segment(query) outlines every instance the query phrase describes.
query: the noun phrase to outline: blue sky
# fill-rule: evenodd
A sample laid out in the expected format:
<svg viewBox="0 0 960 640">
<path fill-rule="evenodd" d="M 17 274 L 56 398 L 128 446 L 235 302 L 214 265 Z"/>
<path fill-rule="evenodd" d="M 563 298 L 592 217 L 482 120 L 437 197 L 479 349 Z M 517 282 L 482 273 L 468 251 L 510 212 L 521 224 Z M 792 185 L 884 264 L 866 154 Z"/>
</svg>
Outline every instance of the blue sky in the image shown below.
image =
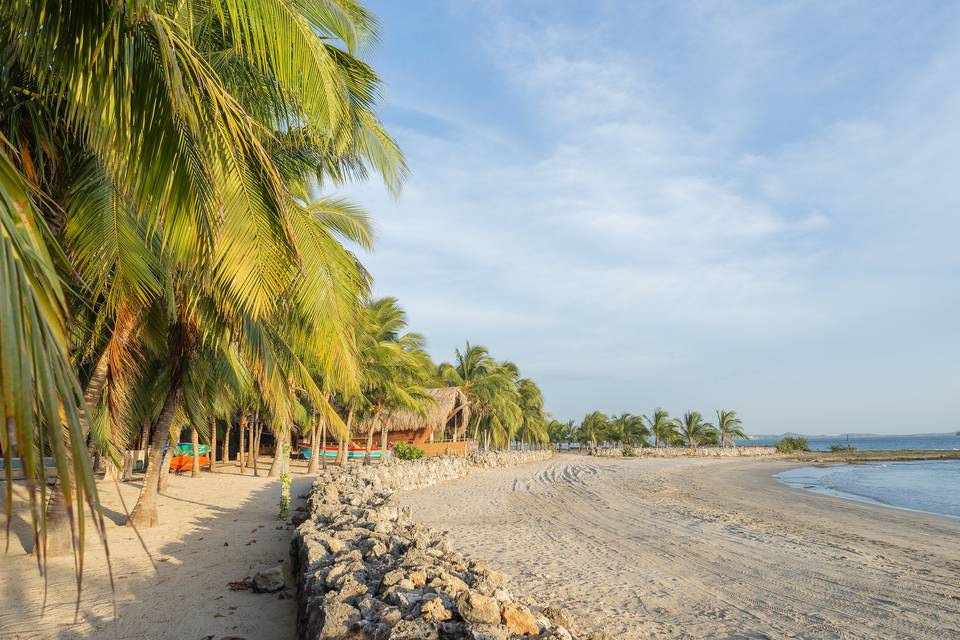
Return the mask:
<svg viewBox="0 0 960 640">
<path fill-rule="evenodd" d="M 345 191 L 373 212 L 378 250 L 363 259 L 376 278 L 376 294 L 398 296 L 439 362 L 467 339 L 488 346 L 495 357 L 513 360 L 543 387 L 549 411 L 560 419 L 579 418 L 589 411 L 646 413 L 660 405 L 671 411 L 737 409 L 753 433 L 921 432 L 957 430 L 960 392 L 960 258 L 956 249 L 960 231 L 960 4 L 936 2 L 641 2 L 369 0 L 382 22 L 382 41 L 368 56 L 385 80 L 383 119 L 407 153 L 412 172 L 398 200 L 375 184 L 349 186 Z"/>
</svg>

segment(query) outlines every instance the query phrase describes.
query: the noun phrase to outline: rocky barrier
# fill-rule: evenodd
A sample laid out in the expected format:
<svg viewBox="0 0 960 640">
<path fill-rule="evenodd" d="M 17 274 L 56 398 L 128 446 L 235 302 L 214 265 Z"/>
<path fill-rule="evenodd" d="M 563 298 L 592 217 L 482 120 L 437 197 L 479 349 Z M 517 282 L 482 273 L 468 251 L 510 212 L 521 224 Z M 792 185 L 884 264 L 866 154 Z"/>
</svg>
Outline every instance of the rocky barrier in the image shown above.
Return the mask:
<svg viewBox="0 0 960 640">
<path fill-rule="evenodd" d="M 633 449 L 633 457 L 675 458 L 680 457 L 753 457 L 782 455 L 777 452 L 776 447 L 761 447 L 709 447 L 689 448 L 677 447 L 657 448 L 649 447 Z M 589 455 L 599 457 L 623 457 L 623 450 L 618 448 L 590 450 Z"/>
<path fill-rule="evenodd" d="M 468 559 L 451 548 L 446 535 L 414 522 L 399 507 L 397 492 L 465 476 L 473 468 L 492 468 L 546 459 L 554 455 L 548 451 L 475 453 L 465 458 L 434 458 L 367 466 L 330 467 L 318 476 L 310 495 L 305 519 L 296 529 L 291 550 L 298 570 L 298 629 L 300 637 L 310 640 L 441 640 L 445 639 L 500 640 L 523 638 L 570 640 L 606 637 L 602 635 L 576 635 L 566 611 L 516 598 L 509 592 L 506 577 L 482 563 Z"/>
</svg>

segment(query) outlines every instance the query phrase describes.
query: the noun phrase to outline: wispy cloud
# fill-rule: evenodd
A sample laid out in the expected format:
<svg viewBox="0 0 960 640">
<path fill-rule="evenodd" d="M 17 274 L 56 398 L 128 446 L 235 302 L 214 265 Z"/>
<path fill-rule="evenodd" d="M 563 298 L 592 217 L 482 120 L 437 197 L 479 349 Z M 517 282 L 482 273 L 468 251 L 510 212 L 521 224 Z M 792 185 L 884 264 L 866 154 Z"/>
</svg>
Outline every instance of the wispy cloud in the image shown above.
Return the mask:
<svg viewBox="0 0 960 640">
<path fill-rule="evenodd" d="M 413 95 L 393 86 L 396 104 L 422 118 L 401 118 L 399 134 L 414 171 L 399 203 L 368 186 L 354 192 L 376 213 L 382 242 L 370 261 L 379 292 L 399 295 L 441 359 L 466 338 L 484 343 L 541 381 L 553 412 L 574 418 L 593 408 L 640 412 L 660 403 L 679 410 L 734 405 L 760 430 L 800 429 L 814 419 L 822 430 L 904 430 L 889 415 L 890 405 L 917 405 L 931 421 L 947 417 L 944 376 L 960 384 L 951 364 L 960 356 L 960 342 L 943 318 L 960 312 L 956 251 L 960 191 L 953 176 L 960 151 L 959 90 L 953 81 L 960 51 L 956 15 L 931 16 L 900 42 L 889 44 L 898 30 L 892 6 L 812 7 L 806 3 L 732 12 L 701 4 L 677 4 L 658 13 L 609 5 L 585 15 L 576 3 L 556 5 L 544 16 L 516 2 L 457 4 L 456 15 L 476 28 L 462 36 L 482 53 L 496 82 L 474 84 L 469 77 Z"/>
</svg>

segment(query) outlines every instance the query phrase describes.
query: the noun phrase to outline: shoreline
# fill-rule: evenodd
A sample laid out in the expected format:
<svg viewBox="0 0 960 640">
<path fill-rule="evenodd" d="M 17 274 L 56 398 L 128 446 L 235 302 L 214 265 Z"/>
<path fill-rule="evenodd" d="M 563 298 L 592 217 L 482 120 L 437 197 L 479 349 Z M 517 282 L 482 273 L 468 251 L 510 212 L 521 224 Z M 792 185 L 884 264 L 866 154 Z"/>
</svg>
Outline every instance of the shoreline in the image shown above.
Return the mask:
<svg viewBox="0 0 960 640">
<path fill-rule="evenodd" d="M 914 462 L 950 463 L 957 461 L 951 458 L 945 459 L 939 458 L 934 460 L 924 459 L 898 460 L 893 461 L 881 460 L 865 460 L 855 463 L 829 463 L 805 464 L 776 473 L 772 476 L 776 482 L 793 489 L 822 496 L 829 496 L 890 509 L 894 509 L 952 519 L 960 521 L 960 514 L 948 513 L 917 508 L 886 502 L 878 498 L 873 497 L 822 485 L 815 478 L 782 477 L 790 472 L 811 469 L 832 469 L 838 467 L 856 467 L 872 463 L 892 462 L 892 464 Z"/>
<path fill-rule="evenodd" d="M 806 463 L 842 463 L 855 464 L 859 462 L 890 462 L 922 460 L 960 460 L 960 450 L 859 450 L 838 452 L 824 451 L 811 451 L 783 455 L 788 459 L 794 459 Z"/>
<path fill-rule="evenodd" d="M 806 463 L 788 459 L 604 459 L 562 454 L 552 461 L 507 471 L 477 472 L 474 477 L 404 494 L 402 504 L 411 508 L 414 519 L 449 531 L 454 546 L 512 576 L 521 589 L 540 600 L 571 609 L 572 615 L 609 630 L 613 637 L 713 638 L 754 636 L 942 638 L 960 634 L 960 588 L 954 579 L 960 568 L 960 549 L 942 542 L 960 538 L 960 523 L 954 519 L 894 509 L 794 489 L 773 478 L 774 473 Z"/>
</svg>

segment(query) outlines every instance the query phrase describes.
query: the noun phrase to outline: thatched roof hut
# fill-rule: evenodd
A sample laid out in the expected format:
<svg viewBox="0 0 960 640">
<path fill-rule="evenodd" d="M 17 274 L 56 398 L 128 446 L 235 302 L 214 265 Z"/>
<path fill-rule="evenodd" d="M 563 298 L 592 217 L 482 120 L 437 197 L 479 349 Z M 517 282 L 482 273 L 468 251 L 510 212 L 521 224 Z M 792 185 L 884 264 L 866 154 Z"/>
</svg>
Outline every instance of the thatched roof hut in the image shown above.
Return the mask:
<svg viewBox="0 0 960 640">
<path fill-rule="evenodd" d="M 408 438 L 421 441 L 429 439 L 435 432 L 442 435 L 449 428 L 454 439 L 460 439 L 464 437 L 469 416 L 469 404 L 466 396 L 457 386 L 427 389 L 428 394 L 435 400 L 424 417 L 412 411 L 397 411 L 382 415 L 373 426 L 375 433 L 380 433 L 385 423 L 391 435 L 395 434 L 399 437 L 406 432 Z M 372 417 L 355 423 L 353 431 L 355 435 L 366 434 L 371 426 Z"/>
</svg>

